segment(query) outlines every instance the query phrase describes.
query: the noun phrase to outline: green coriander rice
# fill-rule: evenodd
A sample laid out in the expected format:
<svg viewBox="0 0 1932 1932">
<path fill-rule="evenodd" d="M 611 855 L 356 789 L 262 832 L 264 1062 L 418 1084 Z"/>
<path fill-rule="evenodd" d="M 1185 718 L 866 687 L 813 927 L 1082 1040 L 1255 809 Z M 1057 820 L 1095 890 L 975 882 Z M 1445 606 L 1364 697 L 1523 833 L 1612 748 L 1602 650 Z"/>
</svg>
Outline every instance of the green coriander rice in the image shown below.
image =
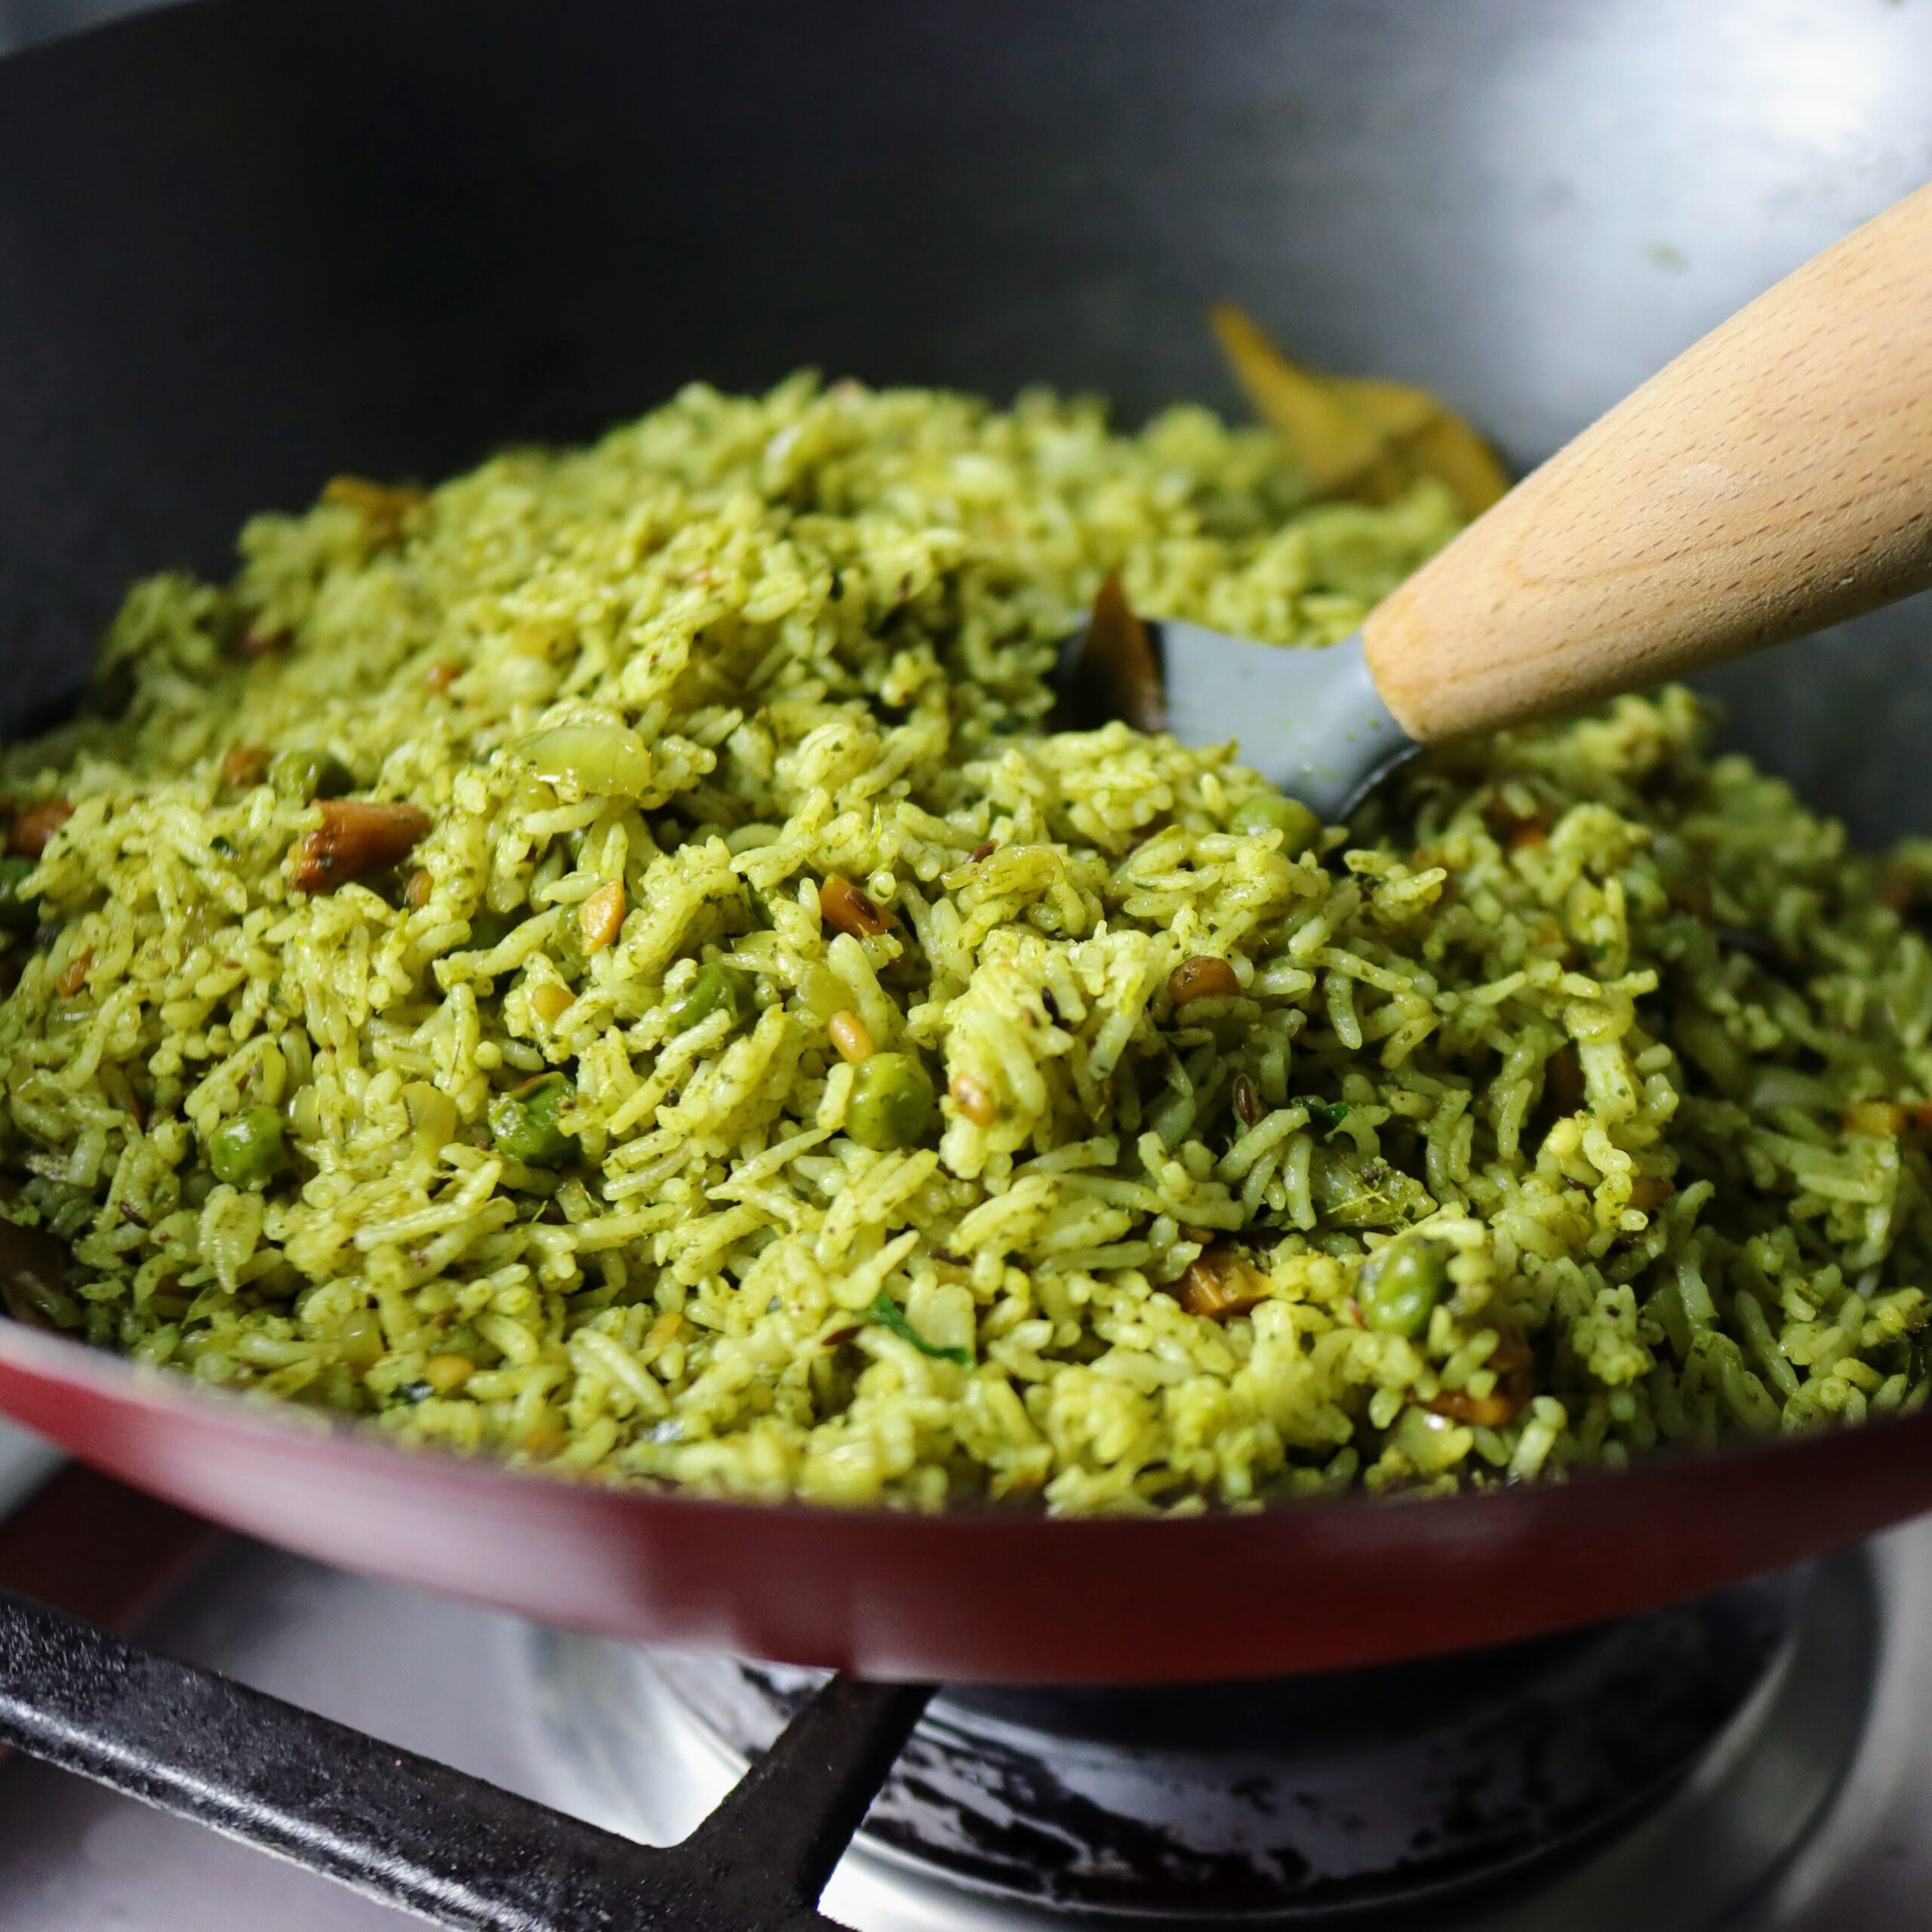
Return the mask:
<svg viewBox="0 0 1932 1932">
<path fill-rule="evenodd" d="M 1272 438 L 1183 408 L 1121 436 L 1095 405 L 1030 394 L 1007 414 L 965 397 L 795 380 L 753 400 L 699 388 L 583 452 L 507 454 L 427 494 L 340 479 L 308 514 L 256 518 L 230 585 L 165 575 L 135 588 L 105 646 L 91 715 L 7 757 L 13 848 L 0 887 L 19 981 L 0 1009 L 8 1214 L 70 1244 L 65 1281 L 14 1280 L 12 1312 L 214 1383 L 358 1416 L 404 1441 L 745 1496 L 931 1507 L 982 1494 L 1087 1512 L 1501 1481 L 1625 1460 L 1662 1446 L 1904 1411 L 1923 1401 L 1932 969 L 1910 915 L 1932 848 L 1869 860 L 1739 757 L 1712 755 L 1697 703 L 1681 690 L 1429 757 L 1326 834 L 1223 749 L 1044 728 L 1054 647 L 1115 568 L 1135 606 L 1294 645 L 1333 641 L 1454 530 L 1448 497 L 1426 484 L 1386 506 L 1315 503 Z"/>
</svg>

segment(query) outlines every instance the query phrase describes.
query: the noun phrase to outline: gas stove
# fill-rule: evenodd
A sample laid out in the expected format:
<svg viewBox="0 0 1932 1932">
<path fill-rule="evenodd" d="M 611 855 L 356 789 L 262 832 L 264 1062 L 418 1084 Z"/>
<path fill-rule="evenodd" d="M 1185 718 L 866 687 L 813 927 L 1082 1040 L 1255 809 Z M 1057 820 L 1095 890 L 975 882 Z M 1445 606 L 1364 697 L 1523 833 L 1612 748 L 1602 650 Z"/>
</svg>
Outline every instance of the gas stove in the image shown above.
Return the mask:
<svg viewBox="0 0 1932 1932">
<path fill-rule="evenodd" d="M 235 1540 L 224 1540 L 139 1631 L 136 1652 L 14 1600 L 2 1604 L 0 1729 L 50 1753 L 438 1911 L 453 1925 L 737 1928 L 764 1912 L 740 1900 L 829 1876 L 820 1909 L 855 1932 L 1044 1932 L 1080 1926 L 1401 1926 L 1472 1932 L 1875 1932 L 1921 1924 L 1932 1879 L 1932 1524 L 1784 1577 L 1626 1623 L 1475 1657 L 1299 1681 L 1151 1690 L 881 1690 L 727 1658 L 660 1654 L 545 1630 Z M 0 1770 L 0 1932 L 371 1932 L 423 1919 L 47 1764 L 18 1755 Z M 528 1866 L 554 1850 L 586 1900 L 580 1917 L 529 1909 Z M 703 1854 L 627 1891 L 629 1843 L 677 1845 L 711 1819 Z M 823 1927 L 802 1903 L 759 1922 Z M 394 1835 L 371 1858 L 356 1832 Z M 251 1700 L 225 1678 L 287 1701 Z"/>
</svg>

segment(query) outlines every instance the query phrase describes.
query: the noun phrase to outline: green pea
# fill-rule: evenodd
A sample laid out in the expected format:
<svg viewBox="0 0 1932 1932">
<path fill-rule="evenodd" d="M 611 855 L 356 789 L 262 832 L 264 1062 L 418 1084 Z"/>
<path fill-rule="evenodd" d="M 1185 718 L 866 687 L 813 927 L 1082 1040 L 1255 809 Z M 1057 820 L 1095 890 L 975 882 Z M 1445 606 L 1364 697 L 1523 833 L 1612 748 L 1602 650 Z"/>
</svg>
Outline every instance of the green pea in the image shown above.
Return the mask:
<svg viewBox="0 0 1932 1932">
<path fill-rule="evenodd" d="M 488 1112 L 489 1126 L 496 1148 L 507 1158 L 533 1167 L 553 1167 L 577 1152 L 577 1139 L 559 1124 L 559 1112 L 574 1096 L 571 1084 L 561 1073 L 543 1075 L 492 1103 Z"/>
<path fill-rule="evenodd" d="M 685 1032 L 721 1009 L 729 1009 L 734 1020 L 743 1019 L 749 1000 L 743 974 L 714 961 L 703 966 L 685 991 L 671 1004 L 669 1016 L 673 1033 Z"/>
<path fill-rule="evenodd" d="M 380 1319 L 374 1310 L 367 1307 L 354 1309 L 344 1317 L 337 1331 L 337 1352 L 341 1361 L 358 1374 L 365 1373 L 379 1361 L 387 1349 Z"/>
<path fill-rule="evenodd" d="M 36 861 L 20 856 L 0 857 L 0 930 L 22 934 L 32 932 L 39 923 L 39 906 L 37 899 L 22 896 L 19 888 L 35 869 Z"/>
<path fill-rule="evenodd" d="M 1421 1236 L 1400 1238 L 1389 1244 L 1364 1267 L 1357 1288 L 1357 1300 L 1367 1326 L 1379 1331 L 1412 1337 L 1421 1334 L 1447 1286 L 1451 1247 L 1441 1241 Z"/>
<path fill-rule="evenodd" d="M 262 1187 L 285 1163 L 285 1152 L 281 1120 L 273 1108 L 259 1105 L 223 1120 L 211 1134 L 208 1149 L 210 1166 L 217 1179 L 233 1186 L 255 1189 Z"/>
<path fill-rule="evenodd" d="M 1284 833 L 1282 851 L 1292 857 L 1317 843 L 1322 829 L 1317 815 L 1299 801 L 1277 792 L 1262 792 L 1244 802 L 1230 817 L 1230 829 L 1251 835 L 1277 829 Z"/>
<path fill-rule="evenodd" d="M 853 1140 L 872 1151 L 893 1151 L 918 1145 L 931 1134 L 939 1115 L 933 1083 L 918 1060 L 904 1053 L 886 1052 L 870 1054 L 857 1069 L 847 1111 L 846 1131 Z"/>
<path fill-rule="evenodd" d="M 355 778 L 341 762 L 325 751 L 292 749 L 279 753 L 270 763 L 268 780 L 278 795 L 290 802 L 306 803 L 318 798 L 338 798 L 355 789 Z"/>
</svg>

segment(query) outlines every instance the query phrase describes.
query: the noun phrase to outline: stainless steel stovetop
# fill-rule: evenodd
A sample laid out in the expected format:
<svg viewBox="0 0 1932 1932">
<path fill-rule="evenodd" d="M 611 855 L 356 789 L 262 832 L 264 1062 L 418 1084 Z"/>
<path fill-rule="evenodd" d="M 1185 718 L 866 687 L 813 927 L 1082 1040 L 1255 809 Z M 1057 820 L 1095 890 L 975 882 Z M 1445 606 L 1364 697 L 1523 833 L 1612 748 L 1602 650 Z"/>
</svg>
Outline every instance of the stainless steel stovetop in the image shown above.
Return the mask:
<svg viewBox="0 0 1932 1932">
<path fill-rule="evenodd" d="M 547 1638 L 500 1617 L 236 1541 L 226 1545 L 141 1633 L 142 1641 L 549 1804 L 645 1837 L 675 1836 L 712 1804 L 734 1774 L 727 1751 L 672 1701 L 652 1690 L 658 1671 L 614 1647 Z M 1626 1839 L 1494 1916 L 1466 1912 L 1438 1921 L 1460 1932 L 1579 1932 L 1586 1925 L 1675 1927 L 1683 1897 L 1709 1867 L 1752 1863 L 1772 1813 L 1826 1792 L 1806 1838 L 1767 1890 L 1722 1923 L 1759 1932 L 1897 1932 L 1926 1923 L 1932 1887 L 1932 1523 L 1907 1529 L 1822 1572 L 1781 1697 L 1789 1709 L 1726 1746 L 1727 1760 Z M 0 1932 L 368 1932 L 418 1922 L 316 1878 L 38 1764 L 18 1759 L 0 1769 Z M 976 1932 L 1038 1922 L 989 1902 L 908 1882 L 888 1859 L 849 1854 L 824 1903 L 832 1917 L 872 1932 Z M 639 1774 L 619 1786 L 576 1745 L 560 1746 L 554 1703 L 558 1681 L 585 1675 L 593 1684 L 625 1685 Z M 1878 1610 L 1876 1649 L 1864 1656 L 1852 1631 L 1869 1577 Z M 1843 1767 L 1829 1761 L 1855 1737 Z M 1854 1679 L 1870 1684 L 1867 1710 Z"/>
</svg>

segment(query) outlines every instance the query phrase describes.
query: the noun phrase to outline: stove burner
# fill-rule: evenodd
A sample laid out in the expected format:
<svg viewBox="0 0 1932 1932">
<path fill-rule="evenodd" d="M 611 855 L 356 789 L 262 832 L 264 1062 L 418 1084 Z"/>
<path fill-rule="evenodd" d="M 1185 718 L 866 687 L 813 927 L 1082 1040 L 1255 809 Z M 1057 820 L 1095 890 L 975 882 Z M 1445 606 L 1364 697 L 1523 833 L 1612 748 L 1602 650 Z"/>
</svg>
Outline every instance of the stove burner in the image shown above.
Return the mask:
<svg viewBox="0 0 1932 1932">
<path fill-rule="evenodd" d="M 1481 1920 L 1490 1932 L 1703 1932 L 1728 1922 L 1813 1832 L 1841 1785 L 1863 1728 L 1879 1657 L 1872 1560 L 1860 1552 L 1818 1565 L 1807 1586 L 1769 1584 L 1584 1635 L 1423 1667 L 1217 1690 L 952 1694 L 915 1740 L 928 1690 L 674 1659 L 553 1633 L 536 1641 L 561 1777 L 601 1776 L 570 1810 L 549 1808 L 198 1669 L 147 1653 L 50 1607 L 0 1589 L 0 1742 L 290 1858 L 436 1923 L 473 1932 L 1010 1932 L 1083 1924 L 1386 1924 L 1490 1889 L 1534 1870 L 1540 1888 Z M 1637 1820 L 1598 1853 L 1585 1847 Z"/>
<path fill-rule="evenodd" d="M 1795 1589 L 1783 1579 L 1586 1633 L 1457 1657 L 1297 1680 L 1101 1691 L 954 1690 L 935 1698 L 869 1817 L 867 1837 L 962 1881 L 1063 1909 L 1185 1915 L 1196 1921 L 1387 1911 L 1504 1878 L 1575 1850 L 1653 1807 L 1709 1749 L 1783 1655 L 1793 1623 Z M 819 1680 L 714 1657 L 679 1657 L 663 1666 L 668 1682 L 735 1752 L 762 1751 Z"/>
<path fill-rule="evenodd" d="M 1716 1834 L 1741 1866 L 1705 1872 L 1689 1889 L 1730 1898 L 1763 1877 L 1810 1826 L 1857 1738 L 1871 1659 L 1870 1589 L 1857 1559 L 1836 1559 L 1814 1574 L 1759 1583 L 1602 1629 L 1453 1659 L 1269 1683 L 1137 1690 L 945 1690 L 933 1700 L 873 1807 L 847 1869 L 863 1865 L 863 1897 L 829 1894 L 826 1909 L 860 1926 L 1037 1927 L 1110 1921 L 1291 1927 L 1386 1924 L 1389 1913 L 1501 1911 L 1533 1889 L 1545 1911 L 1552 1891 L 1622 1856 L 1728 1780 L 1764 1813 L 1746 1831 Z M 818 1675 L 710 1657 L 641 1653 L 549 1633 L 538 1640 L 549 1724 L 595 1782 L 595 1814 L 652 1836 L 681 1829 L 678 1807 L 708 1776 L 726 1781 L 767 1746 L 821 1680 Z M 1809 1774 L 1796 1786 L 1755 1764 L 1753 1751 L 1801 1755 Z M 1601 1923 L 1663 1928 L 1651 1904 Z M 1669 1857 L 1709 1864 L 1681 1847 L 1648 1877 L 1675 1889 Z M 1587 1915 L 1537 1920 L 1583 1932 Z"/>
</svg>

